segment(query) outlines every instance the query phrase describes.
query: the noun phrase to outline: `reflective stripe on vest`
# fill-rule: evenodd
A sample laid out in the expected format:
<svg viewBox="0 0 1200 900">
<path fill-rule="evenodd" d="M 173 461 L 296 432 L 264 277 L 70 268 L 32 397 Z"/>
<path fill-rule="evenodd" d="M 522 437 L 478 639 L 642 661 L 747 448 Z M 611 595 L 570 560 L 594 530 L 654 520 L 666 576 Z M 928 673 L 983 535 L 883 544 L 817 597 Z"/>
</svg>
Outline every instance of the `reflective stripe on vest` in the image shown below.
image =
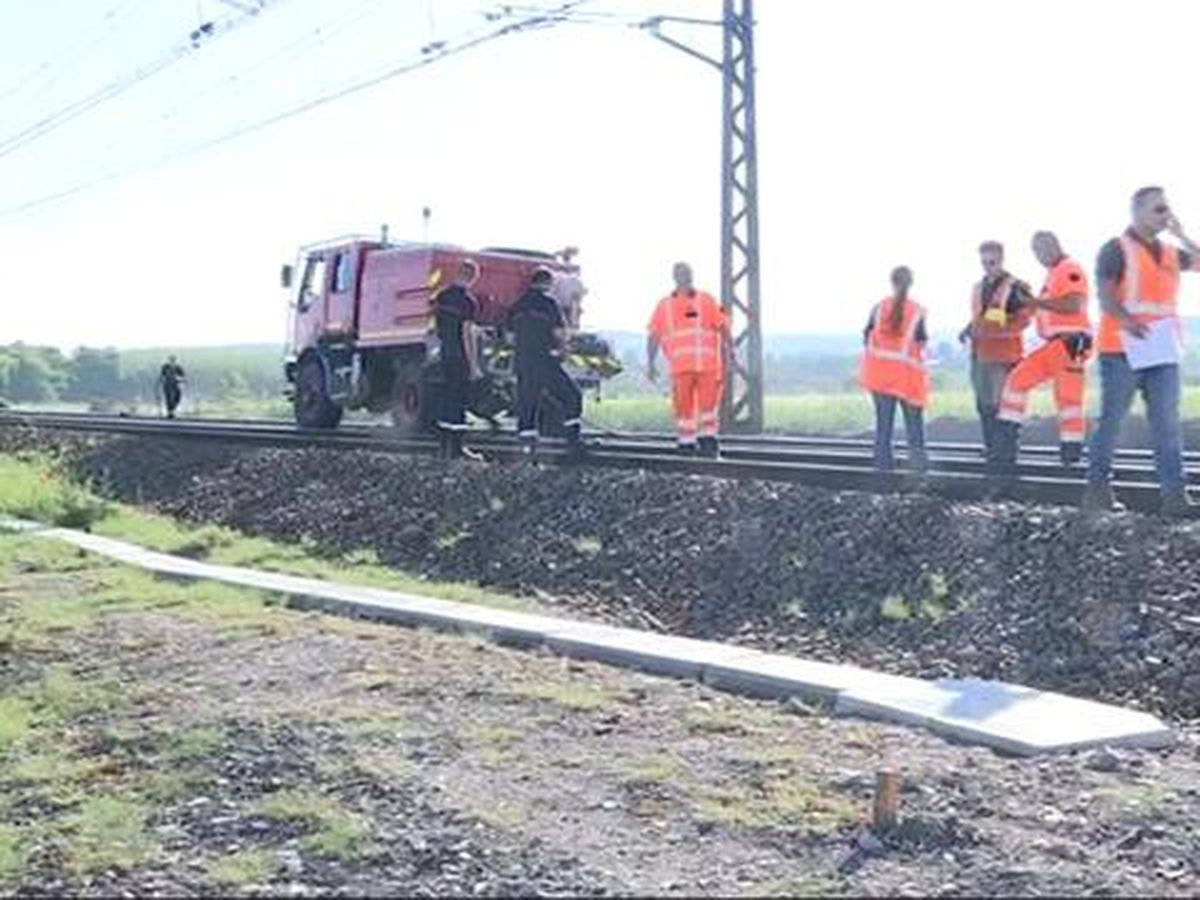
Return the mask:
<svg viewBox="0 0 1200 900">
<path fill-rule="evenodd" d="M 704 296 L 698 292 L 693 299 L 674 294 L 666 298 L 667 327 L 661 338 L 661 344 L 664 352 L 673 368 L 677 367 L 684 358 L 691 356 L 692 361 L 699 370 L 708 371 L 719 369 L 721 364 L 720 353 L 720 328 L 706 327 Z M 694 318 L 681 315 L 682 308 L 690 304 L 681 301 L 694 301 L 696 314 Z"/>
<path fill-rule="evenodd" d="M 912 352 L 917 347 L 915 336 L 923 315 L 923 311 L 919 305 L 912 301 L 908 301 L 905 317 L 908 320 L 903 330 L 903 336 L 897 348 L 891 349 L 880 346 L 883 333 L 883 325 L 890 300 L 884 300 L 877 305 L 874 317 L 874 325 L 869 336 L 865 352 L 868 358 L 896 361 L 920 370 L 924 368 L 918 354 Z"/>
<path fill-rule="evenodd" d="M 1132 315 L 1153 319 L 1176 316 L 1179 263 L 1177 249 L 1164 245 L 1160 248 L 1162 255 L 1155 267 L 1161 271 L 1149 291 L 1143 281 L 1143 256 L 1154 262 L 1153 255 L 1126 234 L 1119 238 L 1124 257 L 1124 274 L 1118 288 L 1118 296 L 1127 311 Z M 1155 295 L 1165 291 L 1166 296 L 1143 297 L 1144 291 Z M 1160 280 L 1165 268 L 1166 282 Z"/>
</svg>

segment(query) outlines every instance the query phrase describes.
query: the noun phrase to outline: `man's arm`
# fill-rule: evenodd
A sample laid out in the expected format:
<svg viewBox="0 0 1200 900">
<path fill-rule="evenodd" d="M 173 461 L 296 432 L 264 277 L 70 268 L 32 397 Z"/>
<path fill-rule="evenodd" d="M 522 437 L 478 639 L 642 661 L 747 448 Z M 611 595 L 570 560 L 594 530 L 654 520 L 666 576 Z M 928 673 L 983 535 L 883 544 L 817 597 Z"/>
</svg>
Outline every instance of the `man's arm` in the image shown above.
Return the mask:
<svg viewBox="0 0 1200 900">
<path fill-rule="evenodd" d="M 1193 271 L 1200 270 L 1200 246 L 1187 235 L 1178 219 L 1172 215 L 1168 221 L 1168 231 L 1182 244 L 1187 256 L 1186 263 L 1182 268 Z"/>
<path fill-rule="evenodd" d="M 652 381 L 657 381 L 657 375 L 656 360 L 659 349 L 659 341 L 652 332 L 647 338 L 646 349 L 646 356 L 647 360 L 646 367 L 648 378 Z"/>
<path fill-rule="evenodd" d="M 1042 309 L 1061 314 L 1074 314 L 1083 309 L 1086 303 L 1086 297 L 1082 294 L 1075 293 L 1056 298 L 1033 298 L 1029 305 L 1032 309 Z"/>
<path fill-rule="evenodd" d="M 1101 279 L 1098 286 L 1098 294 L 1102 311 L 1116 319 L 1122 329 L 1137 337 L 1144 337 L 1148 330 L 1146 326 L 1129 314 L 1117 297 L 1117 282 L 1109 279 Z"/>
</svg>

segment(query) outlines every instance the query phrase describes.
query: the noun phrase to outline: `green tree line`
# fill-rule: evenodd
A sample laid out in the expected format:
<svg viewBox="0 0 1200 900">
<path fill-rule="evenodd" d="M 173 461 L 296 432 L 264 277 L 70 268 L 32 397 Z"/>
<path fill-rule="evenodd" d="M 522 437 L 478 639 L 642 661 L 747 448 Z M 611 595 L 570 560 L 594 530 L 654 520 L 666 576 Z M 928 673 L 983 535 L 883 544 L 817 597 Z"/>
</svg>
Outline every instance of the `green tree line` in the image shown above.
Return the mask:
<svg viewBox="0 0 1200 900">
<path fill-rule="evenodd" d="M 121 351 L 113 348 L 79 347 L 68 355 L 57 348 L 18 342 L 0 347 L 0 398 L 12 403 L 83 403 L 99 407 L 157 403 L 159 370 L 169 354 L 174 353 L 187 374 L 187 393 L 194 398 L 220 402 L 279 398 L 283 384 L 282 365 L 283 351 L 275 346 L 256 345 L 208 348 L 153 348 Z"/>
</svg>

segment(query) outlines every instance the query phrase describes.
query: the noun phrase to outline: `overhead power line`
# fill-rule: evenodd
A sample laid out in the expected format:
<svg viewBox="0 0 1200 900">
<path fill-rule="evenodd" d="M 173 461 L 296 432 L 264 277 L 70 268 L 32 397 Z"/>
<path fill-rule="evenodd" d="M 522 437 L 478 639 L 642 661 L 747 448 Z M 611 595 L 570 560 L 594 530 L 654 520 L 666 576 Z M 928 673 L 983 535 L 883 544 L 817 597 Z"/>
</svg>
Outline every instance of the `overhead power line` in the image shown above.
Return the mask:
<svg viewBox="0 0 1200 900">
<path fill-rule="evenodd" d="M 202 23 L 185 39 L 176 43 L 157 58 L 110 82 L 94 92 L 52 112 L 13 135 L 0 141 L 0 159 L 39 139 L 187 57 L 215 39 L 256 18 L 267 5 L 268 0 L 258 0 L 258 4 L 250 10 L 221 20 Z M 277 5 L 284 0 L 270 0 Z"/>
<path fill-rule="evenodd" d="M 54 58 L 39 63 L 22 77 L 0 92 L 0 103 L 22 94 L 28 86 L 35 85 L 39 88 L 33 96 L 41 96 L 75 65 L 82 61 L 110 35 L 115 32 L 141 7 L 147 4 L 149 0 L 123 0 L 93 25 L 78 33 Z"/>
<path fill-rule="evenodd" d="M 150 164 L 119 168 L 51 193 L 0 210 L 0 217 L 9 218 L 27 213 L 110 182 L 135 174 L 156 169 L 171 162 L 208 150 L 314 110 L 354 94 L 513 34 L 550 27 L 568 22 L 571 13 L 592 0 L 572 0 L 530 14 L 480 34 L 453 41 L 440 40 L 431 42 L 420 48 L 416 57 L 397 64 L 380 73 L 363 78 L 307 100 L 264 118 L 238 126 L 213 137 L 165 154 Z"/>
</svg>

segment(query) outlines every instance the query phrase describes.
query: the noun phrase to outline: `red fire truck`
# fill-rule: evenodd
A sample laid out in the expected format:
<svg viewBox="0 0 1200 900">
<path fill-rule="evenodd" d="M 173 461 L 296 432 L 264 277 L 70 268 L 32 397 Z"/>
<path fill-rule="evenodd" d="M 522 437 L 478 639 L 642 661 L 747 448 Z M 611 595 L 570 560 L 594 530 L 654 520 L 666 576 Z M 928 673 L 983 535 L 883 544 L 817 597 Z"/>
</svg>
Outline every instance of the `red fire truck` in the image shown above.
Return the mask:
<svg viewBox="0 0 1200 900">
<path fill-rule="evenodd" d="M 450 283 L 462 259 L 475 260 L 481 273 L 472 288 L 480 306 L 478 337 L 482 376 L 471 388 L 470 411 L 496 424 L 497 416 L 514 413 L 515 378 L 510 338 L 503 327 L 506 313 L 527 287 L 534 269 L 546 266 L 555 274 L 554 295 L 563 307 L 571 332 L 563 363 L 581 388 L 594 389 L 622 368 L 603 339 L 578 331 L 580 302 L 585 292 L 571 249 L 555 254 L 504 248 L 486 248 L 477 252 L 454 246 L 390 241 L 354 236 L 302 247 L 296 264 L 282 267 L 282 286 L 294 290 L 289 352 L 284 371 L 298 424 L 309 427 L 335 428 L 347 408 L 390 414 L 395 425 L 412 432 L 432 429 L 438 406 L 438 343 L 433 324 L 432 301 L 438 290 Z M 553 431 L 553 410 L 545 410 L 549 427 Z"/>
</svg>

